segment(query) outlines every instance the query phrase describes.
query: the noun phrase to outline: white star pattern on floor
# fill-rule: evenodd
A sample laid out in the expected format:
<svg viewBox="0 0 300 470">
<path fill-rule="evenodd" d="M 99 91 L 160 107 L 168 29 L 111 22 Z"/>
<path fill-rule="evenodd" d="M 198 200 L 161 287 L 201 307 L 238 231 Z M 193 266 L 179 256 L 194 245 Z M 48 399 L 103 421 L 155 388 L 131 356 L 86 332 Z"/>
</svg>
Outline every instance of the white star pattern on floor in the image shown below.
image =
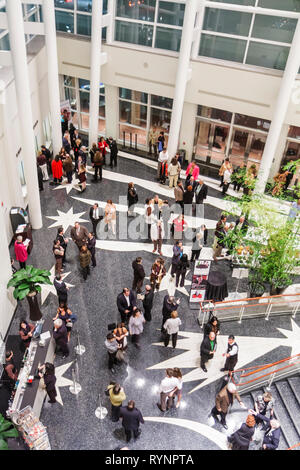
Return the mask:
<svg viewBox="0 0 300 470">
<path fill-rule="evenodd" d="M 63 407 L 63 403 L 60 392 L 60 387 L 64 387 L 72 385 L 73 381 L 62 376 L 69 368 L 73 362 L 69 362 L 71 363 L 64 364 L 55 368 L 56 383 L 55 385 L 57 393 L 57 397 L 56 398 L 57 402 L 61 404 Z"/>
<path fill-rule="evenodd" d="M 72 182 L 70 183 L 67 182 L 67 179 L 64 179 L 64 180 L 61 184 L 54 188 L 52 189 L 54 190 L 58 190 L 65 189 L 68 195 L 72 189 L 74 189 L 80 192 L 81 192 L 81 190 L 79 186 L 79 179 L 73 174 L 72 178 Z M 91 185 L 87 183 L 86 185 L 89 186 Z"/>
<path fill-rule="evenodd" d="M 51 293 L 56 296 L 57 296 L 56 288 L 54 287 L 53 283 L 55 276 L 55 265 L 50 269 L 50 273 L 51 273 L 49 277 L 52 284 L 42 284 L 41 287 L 41 304 L 43 305 L 47 298 L 50 293 Z M 65 272 L 67 273 L 62 273 L 62 280 L 66 280 L 64 279 L 71 273 L 69 272 Z M 66 283 L 66 286 L 69 288 L 74 287 L 74 285 Z"/>
<path fill-rule="evenodd" d="M 69 226 L 73 227 L 76 221 L 80 223 L 84 222 L 88 222 L 88 220 L 80 218 L 86 212 L 74 213 L 73 211 L 73 207 L 72 207 L 65 213 L 57 209 L 57 211 L 59 215 L 57 216 L 46 216 L 47 218 L 55 220 L 55 222 L 47 228 L 50 228 L 62 226 L 65 232 L 67 230 Z"/>
<path fill-rule="evenodd" d="M 213 359 L 209 360 L 206 365 L 208 371 L 206 374 L 200 367 L 200 346 L 203 338 L 203 334 L 190 332 L 180 331 L 178 336 L 184 339 L 178 339 L 175 352 L 182 349 L 187 351 L 148 368 L 150 370 L 178 367 L 182 369 L 187 368 L 195 369 L 183 376 L 183 382 L 199 381 L 204 380 L 189 392 L 189 394 L 221 378 L 225 374 L 220 372 L 220 368 L 224 366 L 225 358 L 221 355 L 227 351 L 228 336 L 218 335 L 217 340 L 217 351 Z M 276 348 L 280 346 L 290 347 L 292 350 L 291 355 L 300 353 L 300 329 L 292 319 L 291 322 L 292 330 L 288 330 L 277 328 L 286 338 L 275 338 L 242 336 L 234 336 L 239 347 L 238 363 L 235 369 L 240 369 Z M 153 343 L 157 346 L 162 346 L 164 343 Z"/>
</svg>

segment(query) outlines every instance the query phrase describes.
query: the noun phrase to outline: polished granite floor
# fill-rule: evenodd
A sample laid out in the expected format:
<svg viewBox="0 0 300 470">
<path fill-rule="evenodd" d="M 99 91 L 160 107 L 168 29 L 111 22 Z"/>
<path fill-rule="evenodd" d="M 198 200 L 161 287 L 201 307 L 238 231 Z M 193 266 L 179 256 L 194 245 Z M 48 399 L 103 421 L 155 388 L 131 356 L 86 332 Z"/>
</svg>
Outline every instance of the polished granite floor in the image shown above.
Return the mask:
<svg viewBox="0 0 300 470">
<path fill-rule="evenodd" d="M 73 367 L 77 369 L 82 390 L 78 395 L 72 395 L 60 379 L 58 383 L 63 404 L 49 405 L 46 400 L 40 419 L 47 427 L 52 449 L 114 449 L 124 444 L 125 437 L 120 424 L 111 422 L 108 415 L 104 420 L 98 420 L 94 413 L 100 402 L 109 409 L 109 402 L 103 391 L 111 380 L 117 381 L 123 385 L 128 399 L 133 399 L 145 418 L 140 439 L 129 444 L 130 449 L 182 449 L 219 449 L 225 437 L 222 427 L 209 428 L 207 415 L 214 404 L 214 396 L 219 391 L 222 381 L 218 369 L 209 368 L 209 380 L 199 373 L 199 347 L 201 340 L 201 331 L 196 320 L 196 312 L 190 310 L 187 296 L 177 291 L 175 296 L 181 298 L 179 313 L 182 323 L 177 349 L 165 348 L 160 341 L 161 309 L 166 290 L 155 294 L 152 321 L 146 324 L 141 340 L 141 347 L 139 351 L 129 342 L 128 355 L 129 363 L 117 367 L 114 375 L 107 368 L 107 354 L 104 344 L 108 324 L 120 320 L 115 299 L 125 285 L 131 287 L 132 279 L 131 263 L 136 256 L 142 256 L 145 270 L 148 275 L 156 255 L 146 251 L 130 251 L 129 247 L 119 251 L 115 249 L 101 249 L 101 241 L 97 253 L 97 268 L 91 268 L 91 275 L 84 282 L 79 267 L 77 249 L 71 241 L 67 249 L 66 281 L 72 285 L 69 292 L 69 307 L 78 317 L 71 338 L 70 346 L 71 354 L 67 359 L 55 358 L 55 367 L 61 372 L 64 364 L 63 377 L 71 380 Z M 68 192 L 45 183 L 41 198 L 43 218 L 43 229 L 34 232 L 34 248 L 28 262 L 36 266 L 50 269 L 54 265 L 52 243 L 56 235 L 56 227 L 48 228 L 55 221 L 46 216 L 57 216 L 59 211 L 66 213 L 71 209 L 89 222 L 82 222 L 88 229 L 92 228 L 88 215 L 89 205 L 81 201 L 85 199 L 104 201 L 110 198 L 117 203 L 120 195 L 127 196 L 127 183 L 113 180 L 113 173 L 134 177 L 141 180 L 141 184 L 137 186 L 140 203 L 153 194 L 151 183 L 155 181 L 156 171 L 142 162 L 120 157 L 116 168 L 101 183 L 93 184 L 88 176 L 89 185 L 83 195 L 73 189 Z M 243 362 L 240 367 L 269 363 L 291 355 L 294 337 L 287 338 L 278 328 L 292 331 L 291 319 L 287 317 L 271 317 L 267 323 L 264 319 L 245 320 L 240 324 L 236 322 L 225 322 L 221 324 L 220 356 L 228 334 L 235 334 L 249 354 L 249 361 L 242 352 Z M 183 406 L 176 410 L 172 410 L 163 415 L 156 406 L 158 398 L 157 387 L 163 377 L 167 359 L 171 367 L 179 366 L 186 377 L 183 389 Z M 217 220 L 221 214 L 222 196 L 218 188 L 209 187 L 209 194 L 213 203 L 205 203 L 205 219 Z M 54 315 L 57 307 L 57 297 L 49 292 L 42 306 L 43 315 Z M 234 292 L 237 280 L 231 277 L 228 261 L 220 261 L 214 268 L 226 272 L 229 292 Z M 235 405 L 229 419 L 231 430 L 242 422 L 248 413 Z M 9 333 L 16 334 L 19 319 L 26 315 L 26 304 L 20 303 Z M 77 334 L 87 351 L 81 356 L 76 356 L 74 349 L 77 343 Z M 240 291 L 247 290 L 245 279 L 240 285 Z M 209 245 L 213 239 L 213 230 L 209 230 Z M 245 398 L 247 406 L 252 406 L 251 399 Z M 185 333 L 189 337 L 185 342 L 181 342 Z M 197 422 L 204 425 L 201 429 L 197 429 Z M 293 325 L 300 325 L 298 316 Z M 166 258 L 167 269 L 170 264 L 170 258 Z M 187 280 L 191 280 L 191 271 L 187 276 Z M 70 226 L 65 233 L 70 235 Z M 213 435 L 212 428 L 219 432 Z M 59 221 L 65 220 L 63 214 Z"/>
</svg>

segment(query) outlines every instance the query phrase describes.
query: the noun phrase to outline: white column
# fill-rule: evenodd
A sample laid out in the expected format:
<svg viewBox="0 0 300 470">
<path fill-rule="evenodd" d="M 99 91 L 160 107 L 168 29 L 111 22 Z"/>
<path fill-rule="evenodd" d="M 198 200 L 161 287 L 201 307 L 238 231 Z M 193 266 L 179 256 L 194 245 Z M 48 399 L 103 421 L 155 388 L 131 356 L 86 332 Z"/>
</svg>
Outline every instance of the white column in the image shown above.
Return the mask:
<svg viewBox="0 0 300 470">
<path fill-rule="evenodd" d="M 36 160 L 36 156 L 33 126 L 33 121 L 31 103 L 31 97 L 29 81 L 25 40 L 21 0 L 11 0 L 6 3 L 7 17 L 14 74 L 15 85 L 18 107 L 18 112 L 21 128 L 24 169 L 27 188 L 30 219 L 33 229 L 38 229 L 42 227 L 42 220 L 38 182 Z"/>
<path fill-rule="evenodd" d="M 276 151 L 289 104 L 292 91 L 300 65 L 300 56 L 299 52 L 300 36 L 300 19 L 299 17 L 297 24 L 283 77 L 281 83 L 279 92 L 274 109 L 273 118 L 270 127 L 267 139 L 262 158 L 254 192 L 255 193 L 263 194 L 268 179 L 269 173 Z"/>
<path fill-rule="evenodd" d="M 58 60 L 57 52 L 56 31 L 54 0 L 43 0 L 43 18 L 45 30 L 45 38 L 47 55 L 48 75 L 48 79 L 49 101 L 51 121 L 52 133 L 52 144 L 54 155 L 58 154 L 62 145 L 62 137 L 60 115 L 60 100 L 59 83 Z"/>
<path fill-rule="evenodd" d="M 187 161 L 191 162 L 194 146 L 195 130 L 195 126 L 197 111 L 197 104 L 185 102 L 183 107 L 182 120 L 180 131 L 179 148 L 186 149 L 186 155 Z"/>
<path fill-rule="evenodd" d="M 168 143 L 168 149 L 169 157 L 172 158 L 175 154 L 177 150 L 180 130 L 182 114 L 189 68 L 191 49 L 193 38 L 197 5 L 197 1 L 186 3 L 184 20 L 182 32 L 180 52 L 178 61 L 174 96 Z"/>
<path fill-rule="evenodd" d="M 106 136 L 108 137 L 112 136 L 117 142 L 119 135 L 118 129 L 119 121 L 119 88 L 115 86 L 105 84 L 105 97 L 107 105 L 106 108 Z"/>
<path fill-rule="evenodd" d="M 98 126 L 99 104 L 99 87 L 101 76 L 101 53 L 102 31 L 102 0 L 93 0 L 92 5 L 92 24 L 91 47 L 90 70 L 90 108 L 89 131 L 89 146 L 91 147 L 93 142 L 97 143 L 98 137 Z"/>
</svg>

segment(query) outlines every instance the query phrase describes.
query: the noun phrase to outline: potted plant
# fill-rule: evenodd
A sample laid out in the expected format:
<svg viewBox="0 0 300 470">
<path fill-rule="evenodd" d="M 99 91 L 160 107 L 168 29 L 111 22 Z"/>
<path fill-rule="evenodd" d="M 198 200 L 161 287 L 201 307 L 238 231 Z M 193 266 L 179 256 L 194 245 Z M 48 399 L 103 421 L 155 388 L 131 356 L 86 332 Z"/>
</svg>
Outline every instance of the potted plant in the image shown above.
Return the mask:
<svg viewBox="0 0 300 470">
<path fill-rule="evenodd" d="M 20 435 L 19 434 L 17 430 L 14 426 L 11 421 L 6 420 L 2 415 L 0 412 L 0 450 L 9 450 L 9 447 L 6 440 L 8 438 L 16 438 Z"/>
<path fill-rule="evenodd" d="M 259 269 L 251 270 L 250 269 L 248 280 L 249 294 L 249 298 L 260 297 L 264 294 L 265 290 L 265 288 Z"/>
<path fill-rule="evenodd" d="M 40 310 L 38 302 L 37 297 L 38 292 L 41 292 L 40 284 L 52 284 L 50 280 L 50 271 L 42 269 L 35 268 L 32 266 L 26 266 L 26 268 L 17 271 L 12 277 L 8 283 L 6 287 L 14 287 L 13 295 L 15 299 L 22 300 L 26 297 L 29 305 L 30 313 L 30 319 L 33 321 L 37 321 L 42 318 L 42 314 Z"/>
</svg>

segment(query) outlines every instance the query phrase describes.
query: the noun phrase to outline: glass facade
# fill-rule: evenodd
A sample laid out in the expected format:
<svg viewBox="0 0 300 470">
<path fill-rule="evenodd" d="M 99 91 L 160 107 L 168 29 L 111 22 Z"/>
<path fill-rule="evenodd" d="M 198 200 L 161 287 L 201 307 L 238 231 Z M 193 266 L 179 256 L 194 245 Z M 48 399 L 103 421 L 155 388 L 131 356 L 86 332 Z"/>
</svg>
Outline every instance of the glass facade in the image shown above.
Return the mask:
<svg viewBox="0 0 300 470">
<path fill-rule="evenodd" d="M 41 22 L 42 20 L 41 9 L 39 5 L 31 4 L 22 5 L 22 7 L 24 22 Z M 10 50 L 9 34 L 7 29 L 0 29 L 0 50 L 4 50 L 6 51 Z M 25 40 L 27 45 L 30 40 L 35 36 L 31 34 L 25 34 Z M 0 12 L 6 12 L 6 6 L 0 7 Z"/>
<path fill-rule="evenodd" d="M 63 99 L 69 100 L 71 108 L 72 121 L 75 127 L 81 130 L 87 131 L 89 128 L 90 95 L 90 81 L 85 79 L 79 79 L 68 76 L 63 76 L 64 90 L 64 95 Z M 105 87 L 103 83 L 99 83 L 99 102 L 98 125 L 99 134 L 105 135 Z"/>
<path fill-rule="evenodd" d="M 199 49 L 199 56 L 209 57 L 262 67 L 274 69 L 284 70 L 297 23 L 296 19 L 243 12 L 206 7 Z M 291 0 L 249 0 L 245 1 L 239 0 L 217 0 L 221 3 L 226 3 L 251 6 L 259 6 L 265 8 L 300 11 L 300 2 Z"/>
<path fill-rule="evenodd" d="M 55 6 L 56 26 L 57 31 L 91 37 L 92 17 L 92 0 L 70 0 L 69 2 L 65 2 L 65 0 L 55 0 L 54 2 Z M 107 14 L 107 0 L 103 0 L 103 14 Z M 102 28 L 102 40 L 106 39 L 106 28 Z"/>
<path fill-rule="evenodd" d="M 151 127 L 156 128 L 158 132 L 164 131 L 167 139 L 169 130 L 173 100 L 169 98 L 149 94 L 124 88 L 119 88 L 119 139 L 127 142 L 141 146 L 145 148 L 148 144 L 148 134 Z"/>
<path fill-rule="evenodd" d="M 195 157 L 198 161 L 219 167 L 224 159 L 228 156 L 235 167 L 244 162 L 249 166 L 254 164 L 258 167 L 261 160 L 268 132 L 270 125 L 270 121 L 246 115 L 225 111 L 204 106 L 198 106 L 195 132 L 194 149 Z"/>
<path fill-rule="evenodd" d="M 281 164 L 283 166 L 287 163 L 291 161 L 294 161 L 300 159 L 300 127 L 292 126 L 290 126 L 289 129 L 284 153 Z"/>
<path fill-rule="evenodd" d="M 146 0 L 142 2 L 123 0 L 117 0 L 116 9 L 115 32 L 115 41 L 178 52 L 180 48 L 181 37 L 185 6 L 183 3 L 157 0 Z"/>
</svg>

